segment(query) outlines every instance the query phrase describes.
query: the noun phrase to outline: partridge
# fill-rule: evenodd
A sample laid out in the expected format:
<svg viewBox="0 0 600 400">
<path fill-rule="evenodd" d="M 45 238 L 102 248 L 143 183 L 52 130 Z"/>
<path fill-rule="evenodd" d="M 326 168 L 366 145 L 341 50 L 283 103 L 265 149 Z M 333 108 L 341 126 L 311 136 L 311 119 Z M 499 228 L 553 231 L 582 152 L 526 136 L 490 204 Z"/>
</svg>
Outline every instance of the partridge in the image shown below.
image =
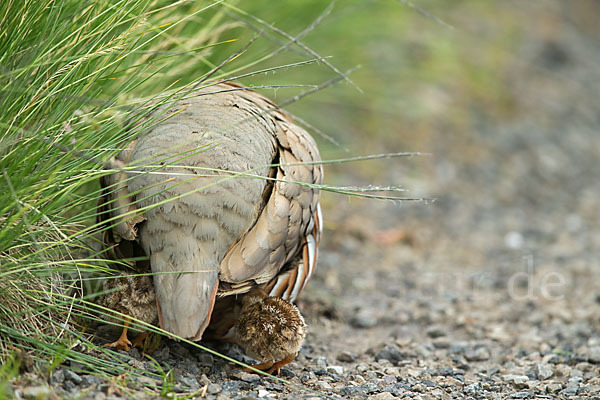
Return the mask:
<svg viewBox="0 0 600 400">
<path fill-rule="evenodd" d="M 118 276 L 106 279 L 103 284 L 103 293 L 97 302 L 102 306 L 125 315 L 123 319 L 123 329 L 120 337 L 115 341 L 105 345 L 120 350 L 128 351 L 132 345 L 137 346 L 141 345 L 148 334 L 148 331 L 144 329 L 136 338 L 132 343 L 128 337 L 128 331 L 140 321 L 150 324 L 155 323 L 158 317 L 157 313 L 155 293 L 153 287 L 152 277 L 145 275 L 140 275 L 126 272 Z M 114 321 L 117 318 L 109 318 Z M 132 325 L 132 319 L 135 320 Z"/>
<path fill-rule="evenodd" d="M 323 179 L 320 156 L 313 138 L 267 98 L 235 83 L 218 83 L 196 91 L 168 106 L 159 107 L 148 116 L 149 125 L 109 163 L 113 172 L 102 179 L 103 194 L 100 204 L 99 220 L 105 224 L 104 241 L 108 252 L 117 258 L 143 252 L 148 258 L 153 276 L 160 327 L 175 335 L 195 341 L 200 340 L 210 321 L 214 332 L 231 333 L 235 321 L 233 309 L 235 295 L 259 288 L 271 295 L 293 302 L 315 272 L 322 218 L 319 203 L 319 186 Z M 212 313 L 217 301 L 218 312 Z"/>
<path fill-rule="evenodd" d="M 254 289 L 243 297 L 241 311 L 234 327 L 234 341 L 240 345 L 248 355 L 262 362 L 252 366 L 257 369 L 264 370 L 269 374 L 274 372 L 279 373 L 281 367 L 292 361 L 298 353 L 306 335 L 306 325 L 302 316 L 296 307 L 290 303 L 278 297 L 270 297 L 263 291 L 259 289 Z"/>
</svg>

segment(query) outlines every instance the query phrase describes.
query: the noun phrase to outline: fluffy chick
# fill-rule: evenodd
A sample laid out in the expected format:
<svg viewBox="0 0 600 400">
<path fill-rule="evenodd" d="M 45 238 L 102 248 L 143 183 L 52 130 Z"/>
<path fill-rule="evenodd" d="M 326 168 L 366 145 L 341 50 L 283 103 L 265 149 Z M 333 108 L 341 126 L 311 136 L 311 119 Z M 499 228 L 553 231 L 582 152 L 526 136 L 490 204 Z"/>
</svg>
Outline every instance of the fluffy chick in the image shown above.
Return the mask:
<svg viewBox="0 0 600 400">
<path fill-rule="evenodd" d="M 239 317 L 234 328 L 235 341 L 243 348 L 246 354 L 262 362 L 252 367 L 263 370 L 270 374 L 274 372 L 279 373 L 281 367 L 294 360 L 300 349 L 306 335 L 307 329 L 304 319 L 296 307 L 290 303 L 278 297 L 269 297 L 262 289 L 255 289 L 244 296 Z"/>
<path fill-rule="evenodd" d="M 125 273 L 117 277 L 106 279 L 103 284 L 103 289 L 105 293 L 100 298 L 98 303 L 107 308 L 121 313 L 127 316 L 121 319 L 116 317 L 112 319 L 123 323 L 123 329 L 121 335 L 115 342 L 104 345 L 121 350 L 128 351 L 132 345 L 127 336 L 127 333 L 132 319 L 139 320 L 149 324 L 155 324 L 158 318 L 158 312 L 152 276 L 143 276 Z M 145 330 L 133 341 L 133 346 L 139 346 L 148 334 Z"/>
</svg>

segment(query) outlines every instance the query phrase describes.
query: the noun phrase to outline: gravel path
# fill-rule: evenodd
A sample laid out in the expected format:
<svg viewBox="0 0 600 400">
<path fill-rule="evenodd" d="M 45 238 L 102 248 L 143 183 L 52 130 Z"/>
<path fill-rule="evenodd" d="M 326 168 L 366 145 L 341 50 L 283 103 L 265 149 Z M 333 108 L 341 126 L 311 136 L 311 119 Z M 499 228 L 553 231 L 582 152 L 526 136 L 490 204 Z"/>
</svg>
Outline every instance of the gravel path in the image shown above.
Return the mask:
<svg viewBox="0 0 600 400">
<path fill-rule="evenodd" d="M 589 62 L 591 52 L 597 54 L 597 45 L 568 36 L 551 44 L 533 41 L 523 52 L 520 64 L 512 66 L 507 90 L 512 91 L 520 116 L 500 123 L 482 120 L 479 129 L 466 132 L 447 132 L 440 128 L 430 141 L 433 156 L 388 162 L 385 172 L 375 171 L 378 181 L 404 182 L 407 175 L 414 195 L 436 198 L 436 202 L 395 204 L 324 196 L 326 222 L 318 272 L 299 303 L 311 331 L 297 360 L 282 370 L 282 377 L 296 384 L 292 386 L 238 370 L 228 362 L 187 346 L 168 341 L 153 356 L 158 362 L 175 369 L 174 391 L 185 393 L 197 392 L 207 399 L 312 399 L 318 396 L 304 387 L 333 398 L 372 399 L 600 399 L 600 268 L 598 258 L 600 247 L 600 170 L 598 166 L 600 143 L 598 104 L 600 74 L 597 61 Z M 109 399 L 123 395 L 138 398 L 153 398 L 158 391 L 139 391 L 141 386 L 158 384 L 148 378 L 130 382 L 131 393 L 102 379 L 60 368 L 49 378 L 58 396 Z M 52 390 L 31 384 L 15 387 L 16 394 L 31 398 Z M 235 346 L 221 345 L 215 348 L 237 359 L 249 362 Z M 132 350 L 142 367 L 152 371 L 154 365 Z"/>
</svg>

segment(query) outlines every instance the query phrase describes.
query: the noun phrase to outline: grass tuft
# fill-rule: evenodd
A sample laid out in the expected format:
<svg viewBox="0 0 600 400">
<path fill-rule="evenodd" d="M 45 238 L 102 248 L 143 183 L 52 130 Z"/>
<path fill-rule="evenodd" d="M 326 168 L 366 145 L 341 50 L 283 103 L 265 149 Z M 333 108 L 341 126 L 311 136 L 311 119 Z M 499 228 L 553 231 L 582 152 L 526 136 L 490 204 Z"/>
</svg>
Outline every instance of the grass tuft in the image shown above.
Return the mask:
<svg viewBox="0 0 600 400">
<path fill-rule="evenodd" d="M 0 2 L 0 185 L 5 189 L 0 191 L 0 369 L 0 396 L 20 369 L 18 354 L 32 355 L 35 370 L 45 376 L 67 361 L 73 369 L 108 377 L 127 373 L 133 376 L 150 375 L 163 381 L 161 396 L 172 392 L 172 374 L 158 365 L 156 373 L 139 371 L 129 365 L 127 357 L 116 357 L 114 353 L 96 345 L 87 331 L 88 327 L 119 314 L 95 305 L 92 300 L 100 279 L 120 268 L 100 250 L 98 239 L 101 227 L 95 222 L 96 206 L 100 194 L 99 177 L 108 173 L 106 161 L 134 138 L 137 132 L 168 117 L 144 118 L 152 109 L 182 97 L 210 80 L 244 79 L 291 70 L 318 68 L 321 63 L 336 76 L 321 83 L 256 85 L 257 88 L 289 91 L 310 88 L 279 103 L 282 108 L 342 80 L 350 82 L 349 73 L 341 73 L 330 61 L 299 41 L 318 25 L 332 10 L 332 4 L 298 35 L 293 36 L 232 4 L 220 1 L 102 0 L 92 2 L 40 0 L 22 1 L 7 0 Z M 320 190 L 369 198 L 400 200 L 398 187 L 340 187 L 321 185 Z M 223 179 L 265 179 L 250 172 L 210 171 L 223 173 Z M 295 60 L 269 65 L 272 59 L 285 51 L 293 53 Z M 261 27 L 253 40 L 244 40 L 256 22 Z M 406 156 L 413 153 L 370 156 L 363 159 Z M 335 163 L 357 161 L 364 158 L 348 158 L 329 161 Z M 159 328 L 146 326 L 138 321 L 137 325 L 165 335 Z M 188 157 L 188 153 L 178 153 L 172 157 Z M 276 34 L 277 40 L 272 43 L 270 33 Z"/>
</svg>

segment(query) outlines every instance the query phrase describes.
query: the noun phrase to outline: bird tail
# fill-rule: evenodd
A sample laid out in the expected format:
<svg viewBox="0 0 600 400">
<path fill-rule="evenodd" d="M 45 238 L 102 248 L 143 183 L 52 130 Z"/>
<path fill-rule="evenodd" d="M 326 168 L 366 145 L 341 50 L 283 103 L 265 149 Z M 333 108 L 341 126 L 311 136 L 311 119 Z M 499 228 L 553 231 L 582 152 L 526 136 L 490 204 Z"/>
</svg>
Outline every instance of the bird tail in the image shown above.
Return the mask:
<svg viewBox="0 0 600 400">
<path fill-rule="evenodd" d="M 202 269 L 197 257 L 191 257 L 190 263 L 186 265 L 185 271 L 178 270 L 171 262 L 171 257 L 166 257 L 163 251 L 151 256 L 151 263 L 154 276 L 158 307 L 159 320 L 161 328 L 180 337 L 196 341 L 201 339 L 204 331 L 210 322 L 210 318 L 215 302 L 218 286 L 218 267 L 207 269 Z M 195 265 L 197 269 L 193 270 Z"/>
</svg>

